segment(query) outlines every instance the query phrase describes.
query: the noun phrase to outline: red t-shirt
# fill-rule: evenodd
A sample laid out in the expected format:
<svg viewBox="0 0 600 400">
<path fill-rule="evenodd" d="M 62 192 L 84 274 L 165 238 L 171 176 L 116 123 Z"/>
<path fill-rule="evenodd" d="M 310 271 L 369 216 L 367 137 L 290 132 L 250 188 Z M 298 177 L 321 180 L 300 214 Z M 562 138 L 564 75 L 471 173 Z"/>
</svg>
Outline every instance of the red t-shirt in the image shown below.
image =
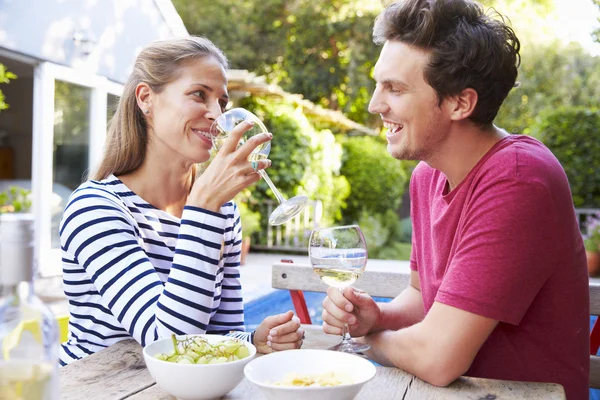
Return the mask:
<svg viewBox="0 0 600 400">
<path fill-rule="evenodd" d="M 466 375 L 496 379 L 558 383 L 564 386 L 568 399 L 588 399 L 589 359 L 589 299 L 586 257 L 582 239 L 577 223 L 567 178 L 559 162 L 543 144 L 529 136 L 511 135 L 496 143 L 455 189 L 448 193 L 447 178 L 440 172 L 421 162 L 412 175 L 410 188 L 413 228 L 412 269 L 418 271 L 426 314 L 435 301 L 499 321 L 498 325 L 481 348 Z"/>
</svg>

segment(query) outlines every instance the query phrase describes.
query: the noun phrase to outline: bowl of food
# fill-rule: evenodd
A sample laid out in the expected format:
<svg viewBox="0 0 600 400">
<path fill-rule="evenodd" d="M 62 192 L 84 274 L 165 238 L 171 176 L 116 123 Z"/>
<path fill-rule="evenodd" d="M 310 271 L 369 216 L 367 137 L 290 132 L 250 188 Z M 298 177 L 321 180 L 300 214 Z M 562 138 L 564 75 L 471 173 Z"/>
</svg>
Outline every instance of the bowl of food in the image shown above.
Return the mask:
<svg viewBox="0 0 600 400">
<path fill-rule="evenodd" d="M 256 348 L 250 343 L 226 336 L 214 335 L 187 335 L 177 336 L 173 335 L 168 338 L 163 338 L 144 347 L 143 354 L 148 370 L 157 383 L 163 390 L 181 400 L 197 400 L 218 398 L 226 394 L 238 385 L 244 377 L 243 369 L 246 364 L 256 356 Z"/>
<path fill-rule="evenodd" d="M 368 381 L 376 375 L 376 367 L 369 361 L 356 355 L 326 350 L 299 349 L 273 353 L 254 359 L 244 367 L 244 373 L 247 379 L 258 387 L 265 397 L 270 400 L 304 400 L 353 399 Z"/>
</svg>

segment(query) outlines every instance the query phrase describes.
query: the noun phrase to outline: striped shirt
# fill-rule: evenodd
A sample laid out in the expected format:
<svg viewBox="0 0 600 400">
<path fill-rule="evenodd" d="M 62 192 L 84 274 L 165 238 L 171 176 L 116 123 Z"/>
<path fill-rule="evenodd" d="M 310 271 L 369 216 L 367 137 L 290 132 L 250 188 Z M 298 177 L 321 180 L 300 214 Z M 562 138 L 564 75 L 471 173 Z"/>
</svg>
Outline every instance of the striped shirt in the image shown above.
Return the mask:
<svg viewBox="0 0 600 400">
<path fill-rule="evenodd" d="M 69 303 L 70 315 L 68 341 L 62 344 L 60 352 L 60 364 L 65 365 L 125 339 L 133 338 L 142 346 L 172 334 L 190 334 L 197 333 L 226 334 L 250 341 L 250 333 L 244 332 L 243 300 L 241 296 L 240 273 L 241 226 L 239 212 L 234 202 L 225 203 L 218 213 L 191 206 L 184 207 L 181 219 L 156 208 L 136 195 L 117 178 L 112 175 L 105 180 L 85 182 L 72 194 L 65 209 L 60 226 L 64 289 Z"/>
</svg>

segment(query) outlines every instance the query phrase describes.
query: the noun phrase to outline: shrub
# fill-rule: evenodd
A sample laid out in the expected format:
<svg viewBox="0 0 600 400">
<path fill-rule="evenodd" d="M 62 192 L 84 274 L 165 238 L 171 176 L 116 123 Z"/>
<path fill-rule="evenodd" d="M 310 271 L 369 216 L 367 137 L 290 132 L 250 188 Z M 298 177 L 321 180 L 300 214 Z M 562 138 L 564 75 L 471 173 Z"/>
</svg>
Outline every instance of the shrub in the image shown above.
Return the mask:
<svg viewBox="0 0 600 400">
<path fill-rule="evenodd" d="M 391 210 L 396 211 L 400 206 L 402 196 L 405 190 L 408 178 L 403 162 L 395 159 L 388 154 L 385 144 L 376 137 L 349 137 L 343 145 L 345 150 L 341 172 L 347 179 L 350 185 L 350 194 L 346 201 L 347 207 L 344 213 L 344 220 L 349 223 L 358 221 L 360 214 L 364 211 L 372 215 L 379 214 Z"/>
<path fill-rule="evenodd" d="M 596 208 L 600 207 L 600 173 L 598 173 L 598 165 L 600 165 L 600 110 L 568 107 L 550 111 L 538 119 L 532 130 L 532 135 L 538 138 L 547 145 L 561 163 L 569 179 L 575 207 L 587 207 Z"/>
</svg>

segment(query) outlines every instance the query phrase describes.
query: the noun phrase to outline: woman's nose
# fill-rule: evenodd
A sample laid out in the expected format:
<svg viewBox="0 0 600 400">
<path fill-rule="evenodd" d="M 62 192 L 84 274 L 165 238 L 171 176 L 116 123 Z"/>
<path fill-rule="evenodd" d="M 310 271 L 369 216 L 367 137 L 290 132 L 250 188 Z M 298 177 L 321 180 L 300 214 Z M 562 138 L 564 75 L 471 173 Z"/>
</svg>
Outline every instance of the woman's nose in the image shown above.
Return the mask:
<svg viewBox="0 0 600 400">
<path fill-rule="evenodd" d="M 209 109 L 208 113 L 206 115 L 207 119 L 213 121 L 217 118 L 222 114 L 222 110 L 220 104 L 216 104 L 208 107 Z"/>
</svg>

